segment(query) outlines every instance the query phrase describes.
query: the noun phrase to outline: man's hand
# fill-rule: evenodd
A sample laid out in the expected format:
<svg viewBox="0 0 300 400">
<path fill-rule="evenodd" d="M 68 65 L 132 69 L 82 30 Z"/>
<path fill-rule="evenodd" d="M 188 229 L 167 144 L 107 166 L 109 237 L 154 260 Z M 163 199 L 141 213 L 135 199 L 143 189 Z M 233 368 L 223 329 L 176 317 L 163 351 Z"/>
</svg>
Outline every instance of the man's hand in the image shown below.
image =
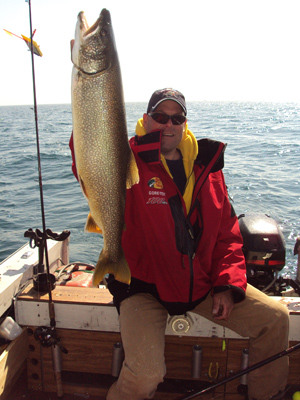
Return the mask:
<svg viewBox="0 0 300 400">
<path fill-rule="evenodd" d="M 220 320 L 228 320 L 229 318 L 234 305 L 232 290 L 227 290 L 223 292 L 215 293 L 213 296 L 213 306 L 212 313 L 215 319 Z"/>
</svg>

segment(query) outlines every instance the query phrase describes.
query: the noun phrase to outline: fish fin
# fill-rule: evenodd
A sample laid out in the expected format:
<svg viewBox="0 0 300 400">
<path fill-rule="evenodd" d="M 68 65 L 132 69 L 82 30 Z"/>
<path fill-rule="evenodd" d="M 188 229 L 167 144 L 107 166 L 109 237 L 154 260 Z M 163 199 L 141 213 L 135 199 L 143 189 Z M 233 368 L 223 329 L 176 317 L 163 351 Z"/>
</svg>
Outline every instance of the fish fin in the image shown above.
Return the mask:
<svg viewBox="0 0 300 400">
<path fill-rule="evenodd" d="M 78 175 L 79 181 L 81 189 L 86 198 L 87 200 L 88 198 L 87 192 L 85 187 L 84 182 L 79 174 Z"/>
<path fill-rule="evenodd" d="M 131 149 L 130 150 L 130 154 L 127 169 L 126 185 L 126 189 L 130 189 L 133 185 L 139 183 L 139 173 L 138 168 L 136 163 L 135 158 Z"/>
<path fill-rule="evenodd" d="M 96 233 L 103 234 L 102 229 L 99 227 L 98 226 L 95 221 L 91 215 L 91 213 L 88 214 L 90 215 L 88 215 L 84 230 L 86 232 L 91 232 Z"/>
<path fill-rule="evenodd" d="M 97 287 L 101 282 L 106 274 L 113 274 L 116 280 L 129 285 L 131 281 L 131 275 L 129 267 L 124 254 L 122 251 L 122 255 L 117 262 L 111 262 L 107 256 L 106 256 L 104 251 L 102 250 L 93 275 L 93 287 Z"/>
</svg>

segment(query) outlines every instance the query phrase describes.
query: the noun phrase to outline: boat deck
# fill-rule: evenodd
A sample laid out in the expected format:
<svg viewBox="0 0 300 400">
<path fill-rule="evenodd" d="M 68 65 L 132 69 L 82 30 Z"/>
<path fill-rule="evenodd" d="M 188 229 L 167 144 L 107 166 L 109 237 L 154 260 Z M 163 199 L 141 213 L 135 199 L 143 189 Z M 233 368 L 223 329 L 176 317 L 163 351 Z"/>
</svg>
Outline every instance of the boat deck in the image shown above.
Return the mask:
<svg viewBox="0 0 300 400">
<path fill-rule="evenodd" d="M 104 400 L 110 386 L 116 378 L 112 376 L 114 353 L 117 344 L 121 342 L 117 312 L 113 305 L 111 296 L 107 289 L 98 289 L 58 286 L 52 291 L 55 313 L 57 334 L 68 353 L 61 353 L 62 357 L 61 379 L 64 400 L 88 399 L 93 400 Z M 167 324 L 165 354 L 167 373 L 164 383 L 160 385 L 153 400 L 175 400 L 206 388 L 213 381 L 220 381 L 240 371 L 243 350 L 248 348 L 248 339 L 240 336 L 191 312 L 184 316 L 170 317 Z M 0 400 L 57 400 L 57 387 L 53 369 L 51 348 L 42 346 L 36 339 L 34 334 L 39 326 L 49 326 L 49 310 L 48 295 L 36 292 L 30 283 L 18 296 L 15 303 L 16 320 L 23 328 L 23 334 L 11 342 L 8 353 L 2 359 L 0 379 L 14 383 L 0 396 Z M 299 341 L 300 303 L 299 298 L 280 297 L 276 299 L 286 305 L 291 313 L 290 347 Z M 245 396 L 240 394 L 238 388 L 241 382 L 237 379 L 215 389 L 215 393 L 202 394 L 200 399 L 244 400 Z M 300 389 L 300 351 L 290 354 L 290 373 L 288 382 L 291 386 L 285 399 L 291 399 L 294 392 Z M 192 366 L 193 350 L 194 346 L 202 347 L 202 356 L 199 376 L 195 378 Z M 24 371 L 20 377 L 14 371 Z M 224 349 L 223 340 L 227 343 Z"/>
<path fill-rule="evenodd" d="M 19 378 L 14 387 L 8 396 L 5 400 L 61 400 L 61 397 L 58 397 L 56 393 L 50 392 L 33 391 L 28 389 L 27 384 L 27 374 L 25 369 L 22 374 Z M 65 393 L 63 396 L 63 400 L 105 400 L 105 396 L 95 396 L 87 394 L 75 393 Z M 296 385 L 290 385 L 286 394 L 283 400 L 292 400 L 293 393 L 300 390 L 300 385 L 294 384 Z M 206 399 L 217 400 L 222 398 L 222 394 L 220 397 L 215 394 L 214 397 L 211 393 L 204 396 L 206 397 L 200 396 L 195 400 Z M 155 395 L 155 400 L 160 400 L 161 398 L 159 392 Z M 242 396 L 242 395 L 238 397 L 241 400 L 247 400 L 247 396 Z M 180 399 L 179 395 L 175 398 L 175 400 Z"/>
</svg>

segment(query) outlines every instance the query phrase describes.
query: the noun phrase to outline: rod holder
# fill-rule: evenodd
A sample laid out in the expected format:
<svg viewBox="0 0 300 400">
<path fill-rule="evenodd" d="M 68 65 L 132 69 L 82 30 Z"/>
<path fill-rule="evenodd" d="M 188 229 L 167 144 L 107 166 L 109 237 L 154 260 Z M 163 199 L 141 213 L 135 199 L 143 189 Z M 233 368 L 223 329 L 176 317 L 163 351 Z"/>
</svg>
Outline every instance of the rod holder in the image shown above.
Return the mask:
<svg viewBox="0 0 300 400">
<path fill-rule="evenodd" d="M 243 348 L 242 353 L 241 370 L 244 370 L 248 368 L 249 364 L 249 351 L 248 349 L 244 349 Z M 245 385 L 247 385 L 247 374 L 243 375 L 242 375 L 240 379 L 240 384 Z"/>
<path fill-rule="evenodd" d="M 194 345 L 192 351 L 192 378 L 197 379 L 199 379 L 201 375 L 202 359 L 202 346 L 198 345 Z"/>
<path fill-rule="evenodd" d="M 116 343 L 115 343 L 113 347 L 112 360 L 111 374 L 113 377 L 117 377 L 119 376 L 122 365 L 123 359 L 123 348 L 122 343 L 118 342 Z"/>
<path fill-rule="evenodd" d="M 58 399 L 63 397 L 63 390 L 61 374 L 62 368 L 62 354 L 60 347 L 57 345 L 53 345 L 51 346 L 52 356 L 52 365 L 54 373 L 57 389 L 57 395 Z"/>
<path fill-rule="evenodd" d="M 298 255 L 297 269 L 297 273 L 296 280 L 299 285 L 300 281 L 300 236 L 297 238 L 294 250 L 294 255 Z"/>
<path fill-rule="evenodd" d="M 60 347 L 57 345 L 53 345 L 52 347 L 51 345 L 52 355 L 52 363 L 54 372 L 61 372 L 62 370 L 62 353 Z"/>
<path fill-rule="evenodd" d="M 237 392 L 241 395 L 246 395 L 248 392 L 247 378 L 247 374 L 243 374 L 240 379 L 240 383 L 237 388 Z M 248 368 L 249 364 L 249 353 L 248 349 L 243 349 L 242 351 L 241 370 L 242 371 Z"/>
</svg>

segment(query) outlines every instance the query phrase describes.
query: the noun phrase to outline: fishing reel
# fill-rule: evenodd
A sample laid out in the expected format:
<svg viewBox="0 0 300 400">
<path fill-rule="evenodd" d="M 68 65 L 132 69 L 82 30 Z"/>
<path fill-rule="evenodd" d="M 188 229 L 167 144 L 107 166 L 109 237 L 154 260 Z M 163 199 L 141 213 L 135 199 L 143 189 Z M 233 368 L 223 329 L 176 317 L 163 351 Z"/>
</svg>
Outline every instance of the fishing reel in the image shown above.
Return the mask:
<svg viewBox="0 0 300 400">
<path fill-rule="evenodd" d="M 66 354 L 68 353 L 68 350 L 60 344 L 60 339 L 57 334 L 56 330 L 52 328 L 44 326 L 43 326 L 36 328 L 36 329 L 34 333 L 34 338 L 39 342 L 40 342 L 41 346 L 47 348 L 54 346 L 58 346 L 63 353 Z"/>
</svg>

